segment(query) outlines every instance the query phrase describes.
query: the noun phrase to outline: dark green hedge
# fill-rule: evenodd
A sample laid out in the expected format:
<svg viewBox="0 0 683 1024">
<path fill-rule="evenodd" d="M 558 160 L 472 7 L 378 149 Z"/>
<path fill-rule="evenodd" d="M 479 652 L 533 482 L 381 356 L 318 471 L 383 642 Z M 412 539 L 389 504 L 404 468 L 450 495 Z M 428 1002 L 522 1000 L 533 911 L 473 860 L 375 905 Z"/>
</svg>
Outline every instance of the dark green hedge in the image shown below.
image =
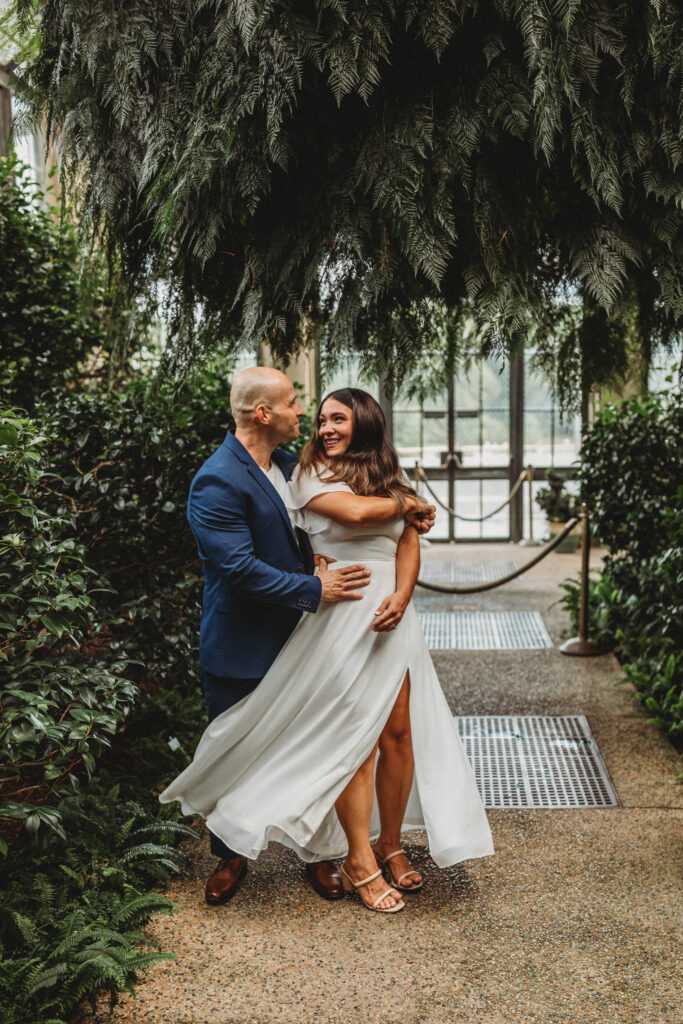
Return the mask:
<svg viewBox="0 0 683 1024">
<path fill-rule="evenodd" d="M 68 1019 L 83 1000 L 131 987 L 138 973 L 164 953 L 140 948 L 142 928 L 153 914 L 172 909 L 159 890 L 184 861 L 177 844 L 192 832 L 177 821 L 178 810 L 158 805 L 158 790 L 185 765 L 206 722 L 196 661 L 202 572 L 184 513 L 190 479 L 204 458 L 221 442 L 229 425 L 229 365 L 217 361 L 178 394 L 135 377 L 122 381 L 119 361 L 117 387 L 106 392 L 107 347 L 124 349 L 131 339 L 111 337 L 137 320 L 135 310 L 111 309 L 97 279 L 83 281 L 74 230 L 53 215 L 17 160 L 0 160 L 0 369 L 4 385 L 0 419 L 0 1024 L 27 1024 Z"/>
<path fill-rule="evenodd" d="M 635 397 L 603 408 L 584 441 L 579 477 L 582 497 L 590 512 L 594 534 L 608 550 L 599 579 L 591 581 L 591 629 L 593 638 L 616 653 L 628 678 L 656 724 L 662 727 L 677 745 L 683 744 L 683 404 L 680 390 L 672 385 L 671 390 L 646 397 Z M 578 583 L 567 581 L 565 603 L 576 619 L 578 608 Z"/>
<path fill-rule="evenodd" d="M 55 392 L 37 402 L 32 419 L 9 409 L 0 414 L 0 495 L 3 505 L 0 548 L 0 685 L 3 691 L 0 730 L 0 854 L 4 856 L 0 932 L 0 1024 L 20 1024 L 68 1017 L 81 1001 L 107 989 L 112 999 L 160 954 L 139 951 L 140 928 L 152 914 L 171 907 L 155 889 L 183 864 L 176 845 L 190 831 L 176 822 L 177 812 L 156 804 L 158 789 L 184 766 L 205 723 L 197 660 L 202 571 L 184 513 L 190 479 L 204 458 L 220 443 L 229 424 L 227 374 L 214 369 L 175 399 L 142 383 L 115 394 Z M 182 748 L 171 751 L 169 739 L 178 736 Z"/>
<path fill-rule="evenodd" d="M 11 156 L 0 160 L 0 280 L 2 284 L 2 298 L 0 302 L 0 369 L 5 400 L 25 409 L 32 409 L 37 396 L 51 387 L 76 383 L 80 378 L 80 363 L 86 356 L 101 349 L 105 342 L 105 329 L 101 315 L 101 304 L 85 302 L 79 270 L 80 260 L 76 232 L 68 217 L 61 219 L 59 207 L 47 208 L 42 188 L 32 183 L 32 171 Z"/>
</svg>

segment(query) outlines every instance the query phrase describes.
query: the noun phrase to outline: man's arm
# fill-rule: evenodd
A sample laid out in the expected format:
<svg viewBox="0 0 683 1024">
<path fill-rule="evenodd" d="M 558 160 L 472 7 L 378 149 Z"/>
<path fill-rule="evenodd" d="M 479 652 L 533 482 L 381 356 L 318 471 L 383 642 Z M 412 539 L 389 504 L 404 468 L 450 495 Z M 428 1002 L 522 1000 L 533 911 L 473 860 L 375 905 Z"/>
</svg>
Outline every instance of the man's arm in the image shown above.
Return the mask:
<svg viewBox="0 0 683 1024">
<path fill-rule="evenodd" d="M 254 552 L 253 539 L 242 507 L 243 499 L 236 491 L 217 478 L 208 477 L 195 485 L 188 511 L 189 521 L 201 551 L 226 581 L 232 591 L 253 599 L 294 608 L 315 611 L 319 605 L 321 594 L 321 583 L 316 577 L 282 571 L 257 558 Z"/>
<path fill-rule="evenodd" d="M 293 608 L 297 610 L 316 611 L 321 600 L 330 601 L 359 598 L 353 591 L 369 582 L 369 573 L 361 566 L 351 566 L 314 576 L 280 570 L 257 558 L 254 552 L 253 538 L 241 506 L 242 500 L 238 493 L 217 478 L 209 477 L 195 486 L 188 511 L 189 521 L 201 551 L 226 581 L 233 592 L 264 602 Z"/>
</svg>

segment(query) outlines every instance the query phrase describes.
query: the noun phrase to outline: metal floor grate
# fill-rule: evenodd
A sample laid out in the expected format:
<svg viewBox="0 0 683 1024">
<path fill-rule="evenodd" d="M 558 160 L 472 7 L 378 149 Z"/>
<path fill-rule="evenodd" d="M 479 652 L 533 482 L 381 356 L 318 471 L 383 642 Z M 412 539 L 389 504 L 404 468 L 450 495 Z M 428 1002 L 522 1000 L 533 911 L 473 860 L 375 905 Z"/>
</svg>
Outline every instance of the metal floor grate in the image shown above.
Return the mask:
<svg viewBox="0 0 683 1024">
<path fill-rule="evenodd" d="M 542 717 L 538 716 L 465 716 L 457 719 L 458 727 L 485 806 L 491 808 L 582 808 L 619 806 L 618 798 L 585 717 L 581 716 Z"/>
<path fill-rule="evenodd" d="M 552 642 L 539 612 L 423 612 L 418 615 L 428 646 L 432 650 L 480 650 L 553 648 Z"/>
<path fill-rule="evenodd" d="M 419 576 L 427 582 L 448 583 L 483 583 L 495 581 L 513 571 L 516 567 L 513 561 L 457 562 L 423 562 Z"/>
</svg>

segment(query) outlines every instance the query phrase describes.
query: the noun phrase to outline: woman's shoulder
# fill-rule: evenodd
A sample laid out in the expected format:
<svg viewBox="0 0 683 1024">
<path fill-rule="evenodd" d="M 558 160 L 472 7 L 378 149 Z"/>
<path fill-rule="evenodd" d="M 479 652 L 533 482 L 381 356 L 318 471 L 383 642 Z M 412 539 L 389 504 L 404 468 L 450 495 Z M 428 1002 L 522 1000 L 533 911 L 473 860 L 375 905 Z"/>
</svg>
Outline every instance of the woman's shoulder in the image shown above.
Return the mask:
<svg viewBox="0 0 683 1024">
<path fill-rule="evenodd" d="M 308 482 L 317 482 L 324 483 L 329 481 L 332 474 L 328 467 L 321 463 L 311 464 L 304 466 L 299 462 L 294 468 L 291 478 L 292 483 L 298 483 L 305 484 Z"/>
<path fill-rule="evenodd" d="M 332 479 L 333 475 L 327 466 L 323 464 L 315 464 L 311 467 L 298 465 L 292 474 L 290 485 L 292 494 L 296 501 L 298 507 L 302 507 L 319 494 L 342 491 L 352 493 L 352 489 L 345 482 Z"/>
</svg>

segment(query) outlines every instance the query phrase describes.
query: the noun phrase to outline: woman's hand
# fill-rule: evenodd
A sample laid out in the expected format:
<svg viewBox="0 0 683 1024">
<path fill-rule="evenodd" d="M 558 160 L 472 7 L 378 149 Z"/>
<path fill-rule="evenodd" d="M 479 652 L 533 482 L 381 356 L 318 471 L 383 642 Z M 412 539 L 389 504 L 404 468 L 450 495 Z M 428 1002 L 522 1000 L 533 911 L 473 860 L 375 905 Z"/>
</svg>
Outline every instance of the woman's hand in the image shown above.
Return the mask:
<svg viewBox="0 0 683 1024">
<path fill-rule="evenodd" d="M 431 505 L 418 495 L 408 495 L 408 499 L 405 512 L 405 521 L 416 527 L 420 534 L 426 533 L 434 526 L 436 510 L 435 506 Z"/>
<path fill-rule="evenodd" d="M 409 597 L 399 592 L 395 592 L 383 600 L 380 606 L 375 613 L 375 619 L 372 626 L 372 630 L 378 632 L 394 630 L 403 617 L 406 608 L 409 601 Z"/>
<path fill-rule="evenodd" d="M 422 514 L 429 509 L 433 507 L 424 498 L 417 494 L 413 493 L 406 494 L 406 511 L 408 512 Z"/>
</svg>

